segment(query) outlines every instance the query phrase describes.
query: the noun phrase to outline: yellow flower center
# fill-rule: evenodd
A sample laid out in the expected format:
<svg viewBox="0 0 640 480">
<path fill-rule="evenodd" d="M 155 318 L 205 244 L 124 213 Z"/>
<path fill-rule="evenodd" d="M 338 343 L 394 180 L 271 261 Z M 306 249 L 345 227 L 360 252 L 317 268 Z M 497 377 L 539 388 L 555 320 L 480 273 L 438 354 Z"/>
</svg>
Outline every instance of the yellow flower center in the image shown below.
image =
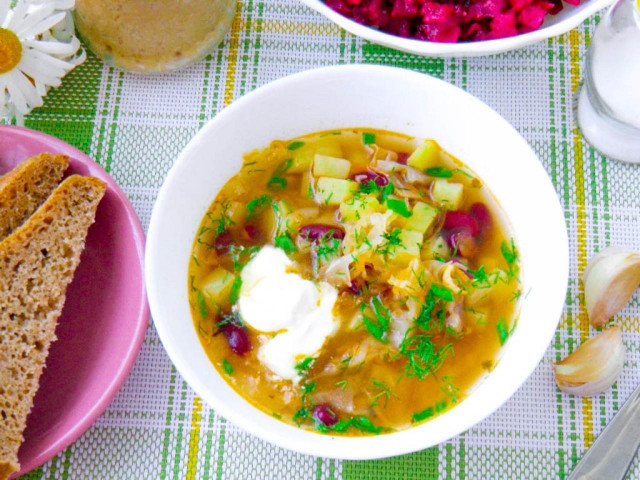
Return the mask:
<svg viewBox="0 0 640 480">
<path fill-rule="evenodd" d="M 14 32 L 10 30 L 0 27 L 0 74 L 6 73 L 14 69 L 20 61 L 22 56 L 22 44 Z"/>
</svg>

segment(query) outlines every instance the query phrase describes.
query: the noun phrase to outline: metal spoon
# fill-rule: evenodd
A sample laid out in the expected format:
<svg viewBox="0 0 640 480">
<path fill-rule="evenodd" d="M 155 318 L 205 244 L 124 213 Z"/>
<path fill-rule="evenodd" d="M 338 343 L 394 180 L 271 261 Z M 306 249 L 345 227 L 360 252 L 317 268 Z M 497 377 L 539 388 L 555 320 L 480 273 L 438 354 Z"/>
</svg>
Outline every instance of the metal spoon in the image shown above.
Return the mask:
<svg viewBox="0 0 640 480">
<path fill-rule="evenodd" d="M 584 455 L 567 480 L 623 480 L 640 445 L 640 387 L 638 387 Z"/>
</svg>

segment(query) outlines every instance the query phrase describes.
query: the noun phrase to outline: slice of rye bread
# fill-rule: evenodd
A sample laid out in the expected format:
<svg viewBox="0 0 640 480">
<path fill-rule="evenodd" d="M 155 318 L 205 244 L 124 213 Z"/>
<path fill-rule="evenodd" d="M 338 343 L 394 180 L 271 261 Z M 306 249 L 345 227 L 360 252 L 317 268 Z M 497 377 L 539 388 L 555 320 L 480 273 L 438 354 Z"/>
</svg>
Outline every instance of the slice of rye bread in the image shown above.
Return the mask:
<svg viewBox="0 0 640 480">
<path fill-rule="evenodd" d="M 55 340 L 55 329 L 65 301 L 65 291 L 73 276 L 83 250 L 88 230 L 94 220 L 98 204 L 105 192 L 106 185 L 96 178 L 73 175 L 64 180 L 39 209 L 20 227 L 0 243 L 0 480 L 4 480 L 19 469 L 17 453 L 23 440 L 23 433 L 51 343 Z"/>
<path fill-rule="evenodd" d="M 64 155 L 56 155 L 48 153 L 42 153 L 24 160 L 15 168 L 0 178 L 0 240 L 3 239 L 30 217 L 33 213 L 49 196 L 59 183 L 68 165 L 68 157 Z"/>
</svg>

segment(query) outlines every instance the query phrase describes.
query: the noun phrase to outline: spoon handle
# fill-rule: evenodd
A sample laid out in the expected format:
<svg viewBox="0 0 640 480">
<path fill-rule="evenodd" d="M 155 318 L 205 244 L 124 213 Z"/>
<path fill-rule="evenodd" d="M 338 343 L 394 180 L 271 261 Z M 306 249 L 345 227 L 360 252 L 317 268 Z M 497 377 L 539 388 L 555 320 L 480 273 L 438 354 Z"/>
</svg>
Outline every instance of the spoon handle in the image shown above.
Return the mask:
<svg viewBox="0 0 640 480">
<path fill-rule="evenodd" d="M 640 444 L 640 386 L 633 393 L 581 459 L 567 480 L 623 480 L 636 453 Z"/>
</svg>

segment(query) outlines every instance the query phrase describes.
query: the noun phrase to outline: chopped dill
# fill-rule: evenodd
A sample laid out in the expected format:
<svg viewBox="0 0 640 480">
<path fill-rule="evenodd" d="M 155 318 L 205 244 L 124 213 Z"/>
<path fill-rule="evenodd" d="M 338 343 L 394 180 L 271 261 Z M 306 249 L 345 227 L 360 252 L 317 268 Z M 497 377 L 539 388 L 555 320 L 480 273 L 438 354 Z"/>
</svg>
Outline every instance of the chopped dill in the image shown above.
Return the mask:
<svg viewBox="0 0 640 480">
<path fill-rule="evenodd" d="M 432 167 L 425 169 L 425 173 L 430 176 L 441 178 L 449 178 L 453 176 L 453 172 L 449 169 L 445 167 L 439 166 L 435 167 Z"/>
<path fill-rule="evenodd" d="M 501 345 L 504 345 L 510 333 L 507 327 L 505 319 L 501 317 L 496 326 L 497 331 L 499 340 Z"/>
<path fill-rule="evenodd" d="M 240 276 L 236 276 L 233 282 L 229 296 L 229 305 L 233 305 L 238 301 L 241 287 L 242 285 L 242 277 Z"/>
<path fill-rule="evenodd" d="M 408 362 L 405 368 L 405 373 L 409 378 L 414 376 L 421 380 L 427 376 L 437 371 L 442 365 L 448 355 L 453 354 L 453 344 L 447 344 L 439 348 L 435 345 L 429 336 L 424 334 L 408 335 L 412 329 L 409 329 L 406 334 L 400 346 L 400 353 L 408 358 Z"/>
<path fill-rule="evenodd" d="M 412 415 L 412 422 L 420 422 L 427 419 L 431 417 L 435 414 L 434 409 L 433 407 L 429 407 L 421 411 L 417 412 Z"/>
<path fill-rule="evenodd" d="M 366 132 L 365 131 L 362 135 L 362 140 L 363 144 L 367 145 L 374 144 L 376 140 L 376 135 L 372 133 Z"/>
<path fill-rule="evenodd" d="M 372 378 L 372 383 L 374 388 L 368 390 L 375 394 L 371 397 L 372 403 L 371 401 L 370 407 L 374 407 L 379 405 L 379 400 L 382 399 L 384 404 L 385 409 L 390 398 L 393 397 L 398 398 L 388 386 L 383 382 Z"/>
<path fill-rule="evenodd" d="M 302 361 L 295 365 L 295 368 L 301 376 L 303 376 L 307 375 L 315 359 L 312 357 L 307 357 L 302 360 Z"/>
<path fill-rule="evenodd" d="M 387 198 L 386 203 L 387 207 L 394 212 L 405 218 L 408 218 L 412 216 L 412 212 L 408 208 L 405 201 L 400 199 L 392 198 Z"/>
<path fill-rule="evenodd" d="M 232 375 L 233 373 L 233 368 L 226 358 L 222 360 L 222 367 L 225 372 L 229 375 Z"/>
<path fill-rule="evenodd" d="M 204 296 L 201 290 L 198 290 L 197 295 L 197 300 L 199 312 L 202 318 L 206 318 L 208 315 L 208 311 L 205 300 Z"/>
<path fill-rule="evenodd" d="M 197 265 L 196 266 L 200 267 L 200 264 L 196 256 L 194 254 L 192 257 L 193 262 Z"/>
<path fill-rule="evenodd" d="M 287 145 L 287 150 L 293 151 L 298 149 L 305 145 L 305 142 L 301 141 L 294 141 Z"/>
<path fill-rule="evenodd" d="M 454 300 L 453 293 L 449 288 L 433 283 L 431 286 L 430 291 L 435 296 L 447 302 L 451 302 Z"/>
<path fill-rule="evenodd" d="M 288 233 L 276 236 L 274 240 L 277 247 L 281 248 L 283 250 L 287 253 L 291 253 L 296 251 L 297 247 L 291 238 Z"/>
<path fill-rule="evenodd" d="M 381 254 L 379 255 L 387 256 L 395 252 L 396 248 L 402 245 L 402 242 L 400 238 L 401 231 L 398 227 L 390 232 L 386 232 L 382 235 L 384 240 L 376 248 L 376 253 Z"/>
<path fill-rule="evenodd" d="M 348 383 L 349 382 L 345 379 L 334 383 L 334 386 L 336 386 L 340 388 L 340 389 L 344 391 Z"/>
<path fill-rule="evenodd" d="M 249 213 L 246 218 L 249 219 L 254 218 L 261 211 L 263 207 L 272 203 L 272 198 L 268 195 L 262 195 L 251 200 L 247 203 L 246 208 Z"/>
</svg>

